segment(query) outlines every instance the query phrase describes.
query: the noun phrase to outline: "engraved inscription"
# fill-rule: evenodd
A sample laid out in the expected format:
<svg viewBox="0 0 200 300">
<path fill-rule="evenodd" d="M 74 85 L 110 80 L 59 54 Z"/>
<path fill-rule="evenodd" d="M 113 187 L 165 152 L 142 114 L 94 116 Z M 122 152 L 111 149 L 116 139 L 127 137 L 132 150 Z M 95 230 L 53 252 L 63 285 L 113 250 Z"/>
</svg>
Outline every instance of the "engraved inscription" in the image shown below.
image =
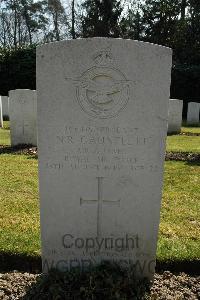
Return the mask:
<svg viewBox="0 0 200 300">
<path fill-rule="evenodd" d="M 100 172 L 103 171 L 111 173 L 112 172 L 116 173 L 122 171 L 136 173 L 146 170 L 150 172 L 157 172 L 158 170 L 153 159 L 149 157 L 148 152 L 149 147 L 159 141 L 152 135 L 146 135 L 145 132 L 141 132 L 138 128 L 115 126 L 110 127 L 106 126 L 73 126 L 69 124 L 64 127 L 62 132 L 54 137 L 56 138 L 57 150 L 62 149 L 63 155 L 60 161 L 48 161 L 46 165 L 47 168 L 53 170 L 53 169 L 57 170 L 66 168 L 75 171 L 85 171 L 87 170 Z M 139 156 L 138 153 L 144 153 Z"/>
</svg>

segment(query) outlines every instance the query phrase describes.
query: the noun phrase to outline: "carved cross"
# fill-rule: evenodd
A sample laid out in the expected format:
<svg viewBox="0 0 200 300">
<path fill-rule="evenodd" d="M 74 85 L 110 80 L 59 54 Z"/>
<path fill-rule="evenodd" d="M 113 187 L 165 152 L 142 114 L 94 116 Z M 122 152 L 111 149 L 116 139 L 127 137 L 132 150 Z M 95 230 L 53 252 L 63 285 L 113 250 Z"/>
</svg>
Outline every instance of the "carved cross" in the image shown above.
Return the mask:
<svg viewBox="0 0 200 300">
<path fill-rule="evenodd" d="M 104 200 L 103 197 L 103 181 L 104 177 L 97 177 L 98 187 L 98 195 L 97 200 L 86 200 L 82 198 L 80 198 L 80 205 L 87 204 L 96 204 L 97 202 L 97 238 L 100 237 L 101 237 L 102 231 L 102 227 L 103 209 L 103 205 L 115 205 L 120 206 L 120 199 L 116 200 Z"/>
<path fill-rule="evenodd" d="M 26 124 L 24 121 L 23 119 L 22 123 L 23 124 L 18 126 L 22 128 L 22 135 L 25 135 L 25 128 L 30 126 L 28 125 L 30 124 Z"/>
</svg>

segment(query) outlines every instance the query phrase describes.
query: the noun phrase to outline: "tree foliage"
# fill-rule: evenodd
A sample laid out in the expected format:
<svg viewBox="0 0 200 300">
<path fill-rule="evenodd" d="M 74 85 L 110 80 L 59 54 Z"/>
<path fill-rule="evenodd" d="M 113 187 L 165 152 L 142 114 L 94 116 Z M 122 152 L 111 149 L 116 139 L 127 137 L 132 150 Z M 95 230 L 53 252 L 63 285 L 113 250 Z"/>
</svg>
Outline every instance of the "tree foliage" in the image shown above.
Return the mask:
<svg viewBox="0 0 200 300">
<path fill-rule="evenodd" d="M 23 87 L 35 88 L 35 45 L 40 43 L 72 38 L 100 36 L 103 37 L 118 37 L 135 39 L 167 46 L 173 48 L 173 65 L 172 76 L 171 97 L 197 101 L 200 97 L 200 0 L 194 0 L 92 0 L 55 0 L 1 0 L 0 6 L 0 94 L 6 94 L 9 89 Z"/>
<path fill-rule="evenodd" d="M 8 91 L 10 90 L 22 88 L 23 89 L 36 89 L 36 50 L 35 46 L 30 46 L 25 48 L 18 48 L 17 50 L 7 49 L 1 49 L 0 54 L 0 95 L 7 95 Z"/>
<path fill-rule="evenodd" d="M 120 32 L 119 27 L 119 18 L 121 14 L 123 9 L 122 9 L 120 1 L 112 0 L 86 0 L 82 5 L 83 10 L 82 21 L 82 33 L 83 37 L 119 37 Z"/>
</svg>

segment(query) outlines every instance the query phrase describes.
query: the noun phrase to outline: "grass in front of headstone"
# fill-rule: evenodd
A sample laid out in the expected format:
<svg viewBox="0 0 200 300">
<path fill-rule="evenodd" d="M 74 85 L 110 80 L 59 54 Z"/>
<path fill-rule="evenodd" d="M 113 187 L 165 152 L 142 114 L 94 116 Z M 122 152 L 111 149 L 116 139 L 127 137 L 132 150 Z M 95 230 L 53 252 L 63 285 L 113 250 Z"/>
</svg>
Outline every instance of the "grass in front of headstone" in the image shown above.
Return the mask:
<svg viewBox="0 0 200 300">
<path fill-rule="evenodd" d="M 10 134 L 9 125 L 9 121 L 4 121 L 3 125 L 5 126 L 2 128 L 0 128 L 0 145 L 8 145 L 9 147 L 10 143 Z"/>
<path fill-rule="evenodd" d="M 4 121 L 3 124 L 4 125 L 3 129 L 8 130 L 10 129 L 10 122 L 8 121 Z"/>
<path fill-rule="evenodd" d="M 0 185 L 1 189 L 0 200 L 0 253 L 23 254 L 34 256 L 40 254 L 39 221 L 38 188 L 37 161 L 33 156 L 26 155 L 0 154 Z M 185 162 L 179 162 L 171 161 L 165 163 L 165 177 L 160 229 L 157 257 L 160 260 L 192 260 L 200 257 L 200 220 L 198 216 L 200 208 L 198 203 L 200 198 L 199 187 L 200 183 L 199 174 L 199 166 Z M 176 135 L 168 137 L 168 151 L 173 151 L 200 152 L 199 145 L 199 136 L 182 136 Z M 9 122 L 4 122 L 4 129 L 0 129 L 0 144 L 9 145 L 10 141 L 9 130 Z M 197 131 L 198 128 L 191 127 L 187 127 L 184 131 L 189 129 Z"/>
<path fill-rule="evenodd" d="M 200 183 L 200 168 L 199 164 L 183 162 L 177 162 L 171 161 L 165 163 L 164 186 L 161 214 L 161 218 L 157 258 L 162 261 L 195 260 L 200 258 L 200 191 L 199 189 Z"/>
<path fill-rule="evenodd" d="M 37 160 L 32 157 L 34 156 L 26 155 L 0 154 L 0 187 L 1 191 L 0 196 L 0 253 L 8 253 L 35 256 L 40 255 L 39 220 L 38 189 Z M 199 165 L 190 163 L 169 161 L 165 163 L 165 174 L 163 200 L 161 214 L 161 219 L 157 258 L 160 260 L 194 260 L 200 258 L 200 208 L 199 203 L 200 195 L 199 188 L 200 184 L 199 169 Z"/>
<path fill-rule="evenodd" d="M 200 134 L 200 126 L 198 127 L 182 127 L 181 129 L 181 133 L 187 133 Z"/>
<path fill-rule="evenodd" d="M 169 152 L 185 152 L 196 153 L 200 153 L 200 136 L 196 136 L 178 135 L 172 135 L 167 137 L 167 149 L 165 149 Z"/>
<path fill-rule="evenodd" d="M 0 252 L 9 253 L 17 253 L 33 255 L 39 254 L 40 250 L 39 227 L 39 216 L 38 191 L 37 160 L 32 157 L 27 155 L 0 154 L 0 191 L 1 189 L 0 198 Z"/>
</svg>

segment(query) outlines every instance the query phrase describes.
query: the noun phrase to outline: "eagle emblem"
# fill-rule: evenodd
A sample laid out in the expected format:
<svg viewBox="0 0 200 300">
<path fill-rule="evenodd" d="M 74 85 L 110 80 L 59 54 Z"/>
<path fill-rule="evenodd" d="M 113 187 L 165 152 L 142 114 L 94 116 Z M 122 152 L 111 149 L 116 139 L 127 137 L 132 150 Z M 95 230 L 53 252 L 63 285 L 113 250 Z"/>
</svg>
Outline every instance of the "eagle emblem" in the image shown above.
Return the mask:
<svg viewBox="0 0 200 300">
<path fill-rule="evenodd" d="M 80 106 L 84 112 L 91 116 L 104 119 L 113 117 L 117 115 L 127 105 L 129 98 L 129 82 L 126 78 L 124 74 L 113 66 L 113 60 L 111 54 L 107 51 L 102 50 L 94 57 L 95 65 L 83 73 L 76 82 L 76 90 L 77 100 Z"/>
</svg>

